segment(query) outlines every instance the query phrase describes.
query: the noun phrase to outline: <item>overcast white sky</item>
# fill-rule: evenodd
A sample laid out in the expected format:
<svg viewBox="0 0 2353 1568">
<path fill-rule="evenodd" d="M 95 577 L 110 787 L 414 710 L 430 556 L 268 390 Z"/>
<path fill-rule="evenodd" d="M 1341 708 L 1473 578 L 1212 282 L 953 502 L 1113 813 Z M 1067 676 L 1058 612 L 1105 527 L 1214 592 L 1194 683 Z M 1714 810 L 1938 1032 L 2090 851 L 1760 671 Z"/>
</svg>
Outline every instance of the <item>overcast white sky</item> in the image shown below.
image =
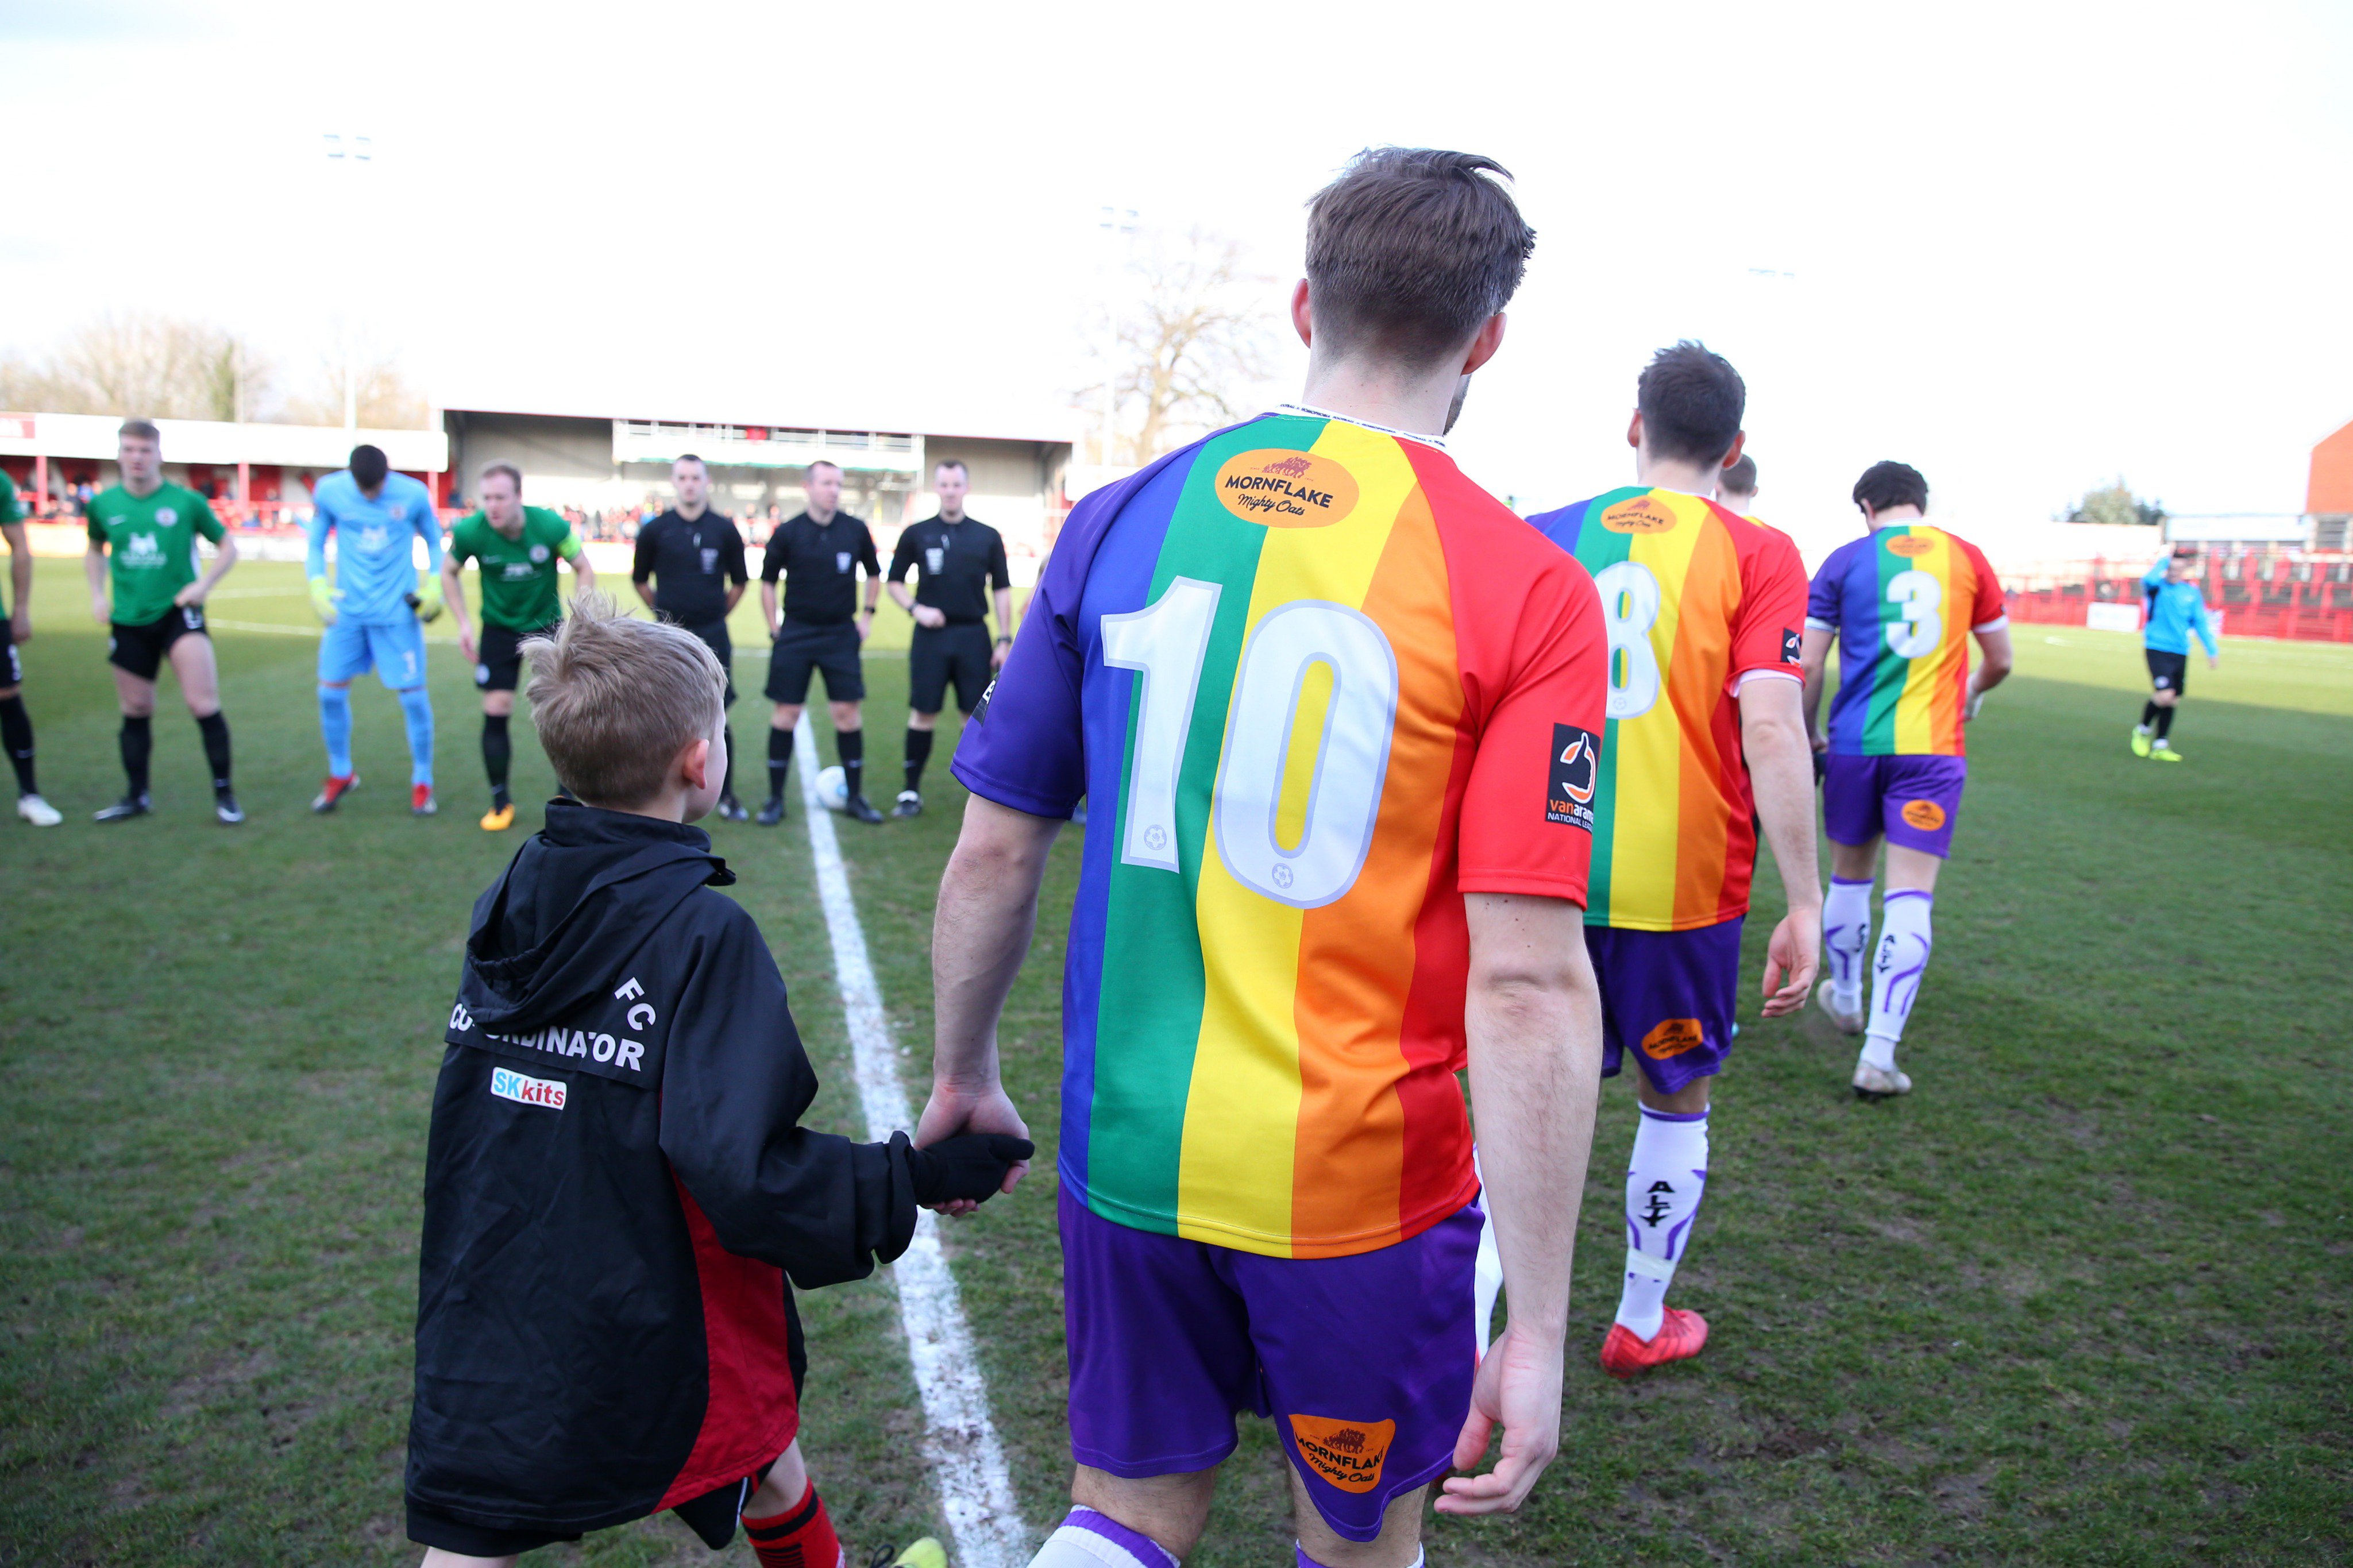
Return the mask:
<svg viewBox="0 0 2353 1568">
<path fill-rule="evenodd" d="M 346 300 L 438 402 L 759 421 L 1068 431 L 1101 204 L 1242 237 L 1285 288 L 1297 270 L 1303 201 L 1357 147 L 1384 141 L 1472 148 L 1509 164 L 1540 241 L 1503 354 L 1477 383 L 1456 444 L 1468 467 L 1498 491 L 1558 502 L 1630 477 L 1621 430 L 1641 363 L 1661 342 L 1702 336 L 1743 370 L 1768 519 L 1843 529 L 1852 476 L 1882 456 L 1921 466 L 1947 520 L 2039 518 L 2116 473 L 2178 510 L 2300 510 L 2309 444 L 2353 416 L 2353 8 L 2340 4 L 1338 7 L 1329 4 L 1003 6 L 187 5 L 1 0 L 0 345 L 38 352 L 92 313 L 131 305 L 206 318 L 255 336 L 307 381 Z M 372 216 L 345 216 L 320 147 L 331 128 L 374 136 Z"/>
</svg>

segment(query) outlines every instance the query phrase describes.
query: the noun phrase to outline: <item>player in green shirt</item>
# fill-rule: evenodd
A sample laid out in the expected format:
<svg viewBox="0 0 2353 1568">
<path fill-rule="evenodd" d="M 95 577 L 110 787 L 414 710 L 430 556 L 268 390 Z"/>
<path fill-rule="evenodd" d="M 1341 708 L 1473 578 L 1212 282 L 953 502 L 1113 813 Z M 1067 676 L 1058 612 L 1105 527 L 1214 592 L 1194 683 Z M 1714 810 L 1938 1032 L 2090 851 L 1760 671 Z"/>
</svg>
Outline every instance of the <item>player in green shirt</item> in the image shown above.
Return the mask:
<svg viewBox="0 0 2353 1568">
<path fill-rule="evenodd" d="M 37 793 L 35 779 L 33 730 L 20 692 L 23 672 L 17 645 L 32 639 L 29 603 L 34 562 L 24 525 L 24 513 L 12 476 L 0 469 L 0 534 L 9 546 L 15 612 L 12 616 L 0 605 L 0 743 L 5 743 L 19 784 L 16 812 L 20 818 L 37 826 L 57 826 L 61 815 Z"/>
<path fill-rule="evenodd" d="M 521 471 L 509 463 L 496 461 L 483 468 L 477 485 L 481 509 L 456 523 L 441 567 L 444 600 L 454 618 L 463 656 L 474 667 L 476 683 L 483 691 L 482 753 L 492 794 L 492 806 L 480 823 L 484 831 L 502 831 L 512 825 L 514 814 L 508 785 L 512 749 L 509 729 L 525 638 L 553 628 L 562 614 L 557 575 L 557 561 L 568 563 L 580 590 L 593 587 L 596 574 L 578 537 L 560 512 L 520 503 Z M 471 558 L 480 571 L 482 627 L 478 643 L 462 589 L 459 568 Z"/>
<path fill-rule="evenodd" d="M 202 495 L 162 479 L 159 430 L 151 422 L 132 418 L 120 426 L 118 454 L 121 482 L 94 497 L 88 507 L 86 569 L 94 616 L 111 627 L 110 650 L 121 715 L 121 752 L 129 785 L 122 800 L 94 814 L 100 823 L 126 820 L 150 813 L 149 771 L 157 673 L 167 658 L 174 669 L 185 700 L 200 730 L 214 784 L 217 820 L 231 825 L 244 821 L 231 789 L 230 734 L 220 709 L 216 664 L 201 607 L 207 595 L 237 562 L 237 548 Z M 218 551 L 211 568 L 199 576 L 195 552 L 198 535 L 216 543 Z"/>
</svg>

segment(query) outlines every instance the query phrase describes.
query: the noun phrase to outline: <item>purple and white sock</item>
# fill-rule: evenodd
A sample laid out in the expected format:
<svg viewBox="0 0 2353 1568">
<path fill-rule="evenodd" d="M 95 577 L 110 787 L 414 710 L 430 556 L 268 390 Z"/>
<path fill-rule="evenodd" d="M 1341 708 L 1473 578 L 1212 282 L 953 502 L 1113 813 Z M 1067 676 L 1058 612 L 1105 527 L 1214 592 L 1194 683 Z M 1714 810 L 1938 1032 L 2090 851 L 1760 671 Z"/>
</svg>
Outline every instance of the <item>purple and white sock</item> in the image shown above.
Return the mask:
<svg viewBox="0 0 2353 1568">
<path fill-rule="evenodd" d="M 1625 1190 L 1629 1240 L 1625 1277 L 1616 1320 L 1645 1342 L 1655 1338 L 1662 1322 L 1664 1296 L 1686 1247 L 1704 1194 L 1709 1154 L 1708 1112 L 1672 1113 L 1644 1107 L 1630 1162 Z"/>
<path fill-rule="evenodd" d="M 1030 1568 L 1178 1568 L 1179 1559 L 1146 1536 L 1092 1509 L 1076 1505 L 1032 1558 Z"/>
<path fill-rule="evenodd" d="M 1883 898 L 1881 932 L 1873 964 L 1873 1003 L 1867 1024 L 1867 1037 L 1862 1060 L 1886 1070 L 1894 1069 L 1895 1049 L 1918 994 L 1922 978 L 1932 951 L 1932 894 L 1920 889 L 1892 889 Z"/>
<path fill-rule="evenodd" d="M 1294 1568 L 1327 1568 L 1324 1564 L 1311 1557 L 1305 1551 L 1303 1545 L 1295 1542 L 1294 1546 L 1295 1562 Z M 1417 1551 L 1417 1556 L 1405 1568 L 1426 1568 L 1426 1549 Z"/>
<path fill-rule="evenodd" d="M 1872 879 L 1850 879 L 1832 877 L 1823 908 L 1823 939 L 1833 1003 L 1841 1013 L 1853 1014 L 1862 1010 L 1864 956 L 1870 945 Z"/>
</svg>

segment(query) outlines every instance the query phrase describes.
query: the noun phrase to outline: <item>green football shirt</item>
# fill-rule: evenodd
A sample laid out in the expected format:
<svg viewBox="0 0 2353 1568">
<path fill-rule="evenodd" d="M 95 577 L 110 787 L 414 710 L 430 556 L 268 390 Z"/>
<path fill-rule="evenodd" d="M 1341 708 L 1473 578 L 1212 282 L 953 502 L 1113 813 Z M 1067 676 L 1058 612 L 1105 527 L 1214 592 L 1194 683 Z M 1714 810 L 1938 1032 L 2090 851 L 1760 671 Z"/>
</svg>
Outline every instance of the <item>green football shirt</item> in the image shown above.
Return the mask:
<svg viewBox="0 0 2353 1568">
<path fill-rule="evenodd" d="M 177 591 L 197 580 L 194 547 L 197 534 L 216 543 L 225 537 L 225 529 L 202 496 L 185 487 L 166 482 L 146 497 L 134 497 L 119 485 L 105 489 L 90 502 L 86 529 L 90 542 L 111 554 L 113 622 L 123 625 L 144 625 L 157 620 L 171 610 Z"/>
<path fill-rule="evenodd" d="M 525 505 L 521 533 L 512 540 L 496 529 L 481 510 L 461 519 L 452 529 L 448 553 L 461 567 L 469 559 L 479 562 L 481 619 L 485 624 L 520 632 L 537 632 L 561 616 L 556 561 L 575 559 L 582 548 L 581 542 L 559 511 Z"/>
<path fill-rule="evenodd" d="M 23 521 L 25 513 L 18 500 L 18 493 L 12 477 L 4 469 L 0 469 L 0 526 Z M 0 595 L 0 618 L 6 618 L 5 595 Z"/>
</svg>

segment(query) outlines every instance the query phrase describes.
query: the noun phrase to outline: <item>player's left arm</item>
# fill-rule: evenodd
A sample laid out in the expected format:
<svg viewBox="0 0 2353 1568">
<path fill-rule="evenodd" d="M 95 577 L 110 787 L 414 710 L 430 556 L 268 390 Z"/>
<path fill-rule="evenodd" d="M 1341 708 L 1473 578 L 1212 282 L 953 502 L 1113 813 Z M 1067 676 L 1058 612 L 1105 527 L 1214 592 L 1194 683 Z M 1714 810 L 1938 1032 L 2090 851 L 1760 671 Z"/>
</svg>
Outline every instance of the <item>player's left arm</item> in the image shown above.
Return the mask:
<svg viewBox="0 0 2353 1568">
<path fill-rule="evenodd" d="M 12 584 L 10 635 L 15 642 L 21 644 L 31 641 L 33 633 L 29 611 L 29 601 L 32 590 L 34 561 L 26 527 L 20 519 L 0 523 L 0 537 L 5 537 L 11 553 L 10 571 Z"/>
<path fill-rule="evenodd" d="M 863 531 L 862 552 L 857 564 L 863 576 L 863 600 L 860 614 L 864 619 L 857 630 L 861 642 L 870 635 L 881 595 L 882 572 L 871 528 Z"/>
<path fill-rule="evenodd" d="M 1978 643 L 1981 657 L 1968 680 L 1964 707 L 1964 721 L 1976 719 L 1987 693 L 2009 677 L 2014 662 L 2005 597 L 1999 580 L 1981 552 L 1973 545 L 1964 544 L 1976 575 L 1977 589 L 1970 611 L 1970 629 Z"/>
<path fill-rule="evenodd" d="M 216 555 L 211 566 L 195 582 L 183 587 L 174 596 L 174 604 L 181 606 L 200 605 L 210 593 L 236 564 L 238 553 L 236 542 L 206 502 L 199 499 L 192 525 L 195 532 L 216 544 Z"/>
<path fill-rule="evenodd" d="M 575 579 L 575 593 L 590 591 L 595 588 L 596 578 L 596 570 L 577 532 L 567 526 L 566 533 L 555 548 L 558 556 L 569 568 Z"/>
<path fill-rule="evenodd" d="M 2206 649 L 2210 669 L 2219 665 L 2219 649 L 2218 641 L 2213 631 L 2211 615 L 2203 600 L 2202 594 L 2194 602 L 2194 607 L 2190 619 L 2191 630 Z"/>
<path fill-rule="evenodd" d="M 1741 567 L 1746 591 L 1734 620 L 1728 676 L 1740 710 L 1743 752 L 1747 763 L 1755 805 L 1784 888 L 1788 910 L 1770 936 L 1764 974 L 1765 1016 L 1782 1016 L 1799 1011 L 1807 1000 L 1818 964 L 1822 900 L 1814 833 L 1814 747 L 1804 708 L 1804 652 L 1811 590 L 1793 542 L 1777 531 L 1757 529 Z"/>
<path fill-rule="evenodd" d="M 1009 565 L 1001 533 L 994 541 L 989 569 L 997 631 L 992 653 L 992 669 L 1001 669 L 1009 654 L 1014 624 L 1012 619 Z"/>
<path fill-rule="evenodd" d="M 723 569 L 729 584 L 724 595 L 724 614 L 732 614 L 746 592 L 749 581 L 742 531 L 731 520 L 727 524 L 729 535 Z"/>
</svg>

